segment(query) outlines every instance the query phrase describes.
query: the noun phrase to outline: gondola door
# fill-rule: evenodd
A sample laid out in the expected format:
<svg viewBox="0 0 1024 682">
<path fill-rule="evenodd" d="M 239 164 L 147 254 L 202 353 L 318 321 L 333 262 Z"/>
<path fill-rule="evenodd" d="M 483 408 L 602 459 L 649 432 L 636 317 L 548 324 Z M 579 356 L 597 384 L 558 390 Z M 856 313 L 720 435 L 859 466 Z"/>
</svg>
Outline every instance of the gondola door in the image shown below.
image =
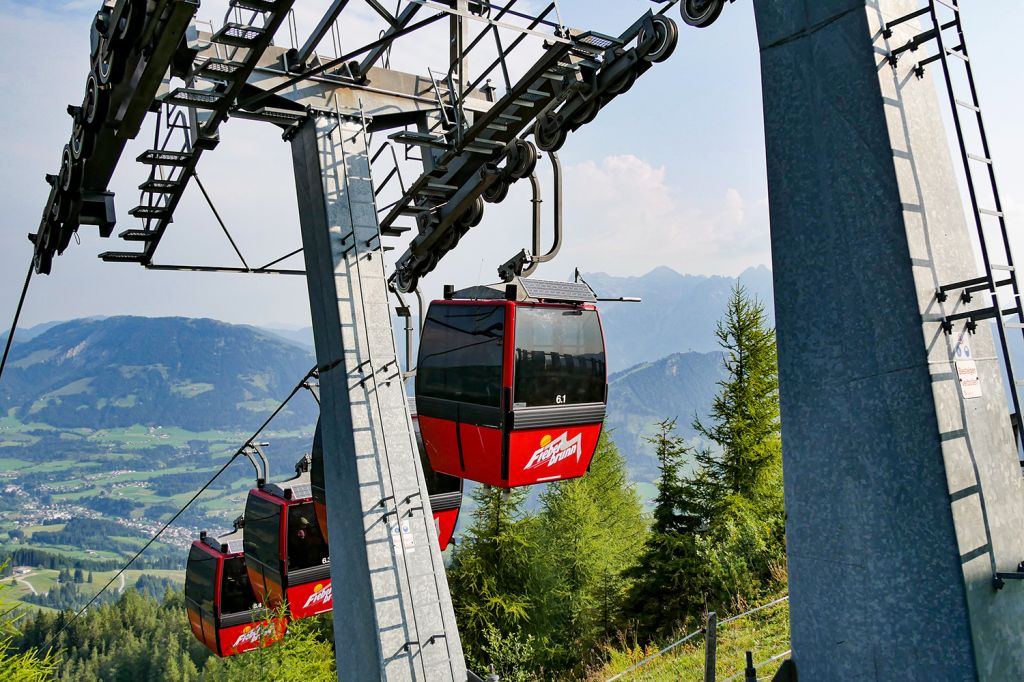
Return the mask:
<svg viewBox="0 0 1024 682">
<path fill-rule="evenodd" d="M 185 603 L 190 627 L 198 640 L 213 652 L 218 652 L 216 625 L 217 615 L 214 605 L 218 586 L 219 556 L 217 552 L 200 541 L 196 541 L 191 545 L 186 568 Z"/>
<path fill-rule="evenodd" d="M 282 535 L 282 518 L 284 514 L 284 502 L 261 490 L 251 490 L 247 499 L 245 514 L 247 525 L 245 539 L 246 565 L 253 591 L 259 600 L 273 610 L 281 608 L 284 602 L 284 582 L 281 557 Z"/>
</svg>

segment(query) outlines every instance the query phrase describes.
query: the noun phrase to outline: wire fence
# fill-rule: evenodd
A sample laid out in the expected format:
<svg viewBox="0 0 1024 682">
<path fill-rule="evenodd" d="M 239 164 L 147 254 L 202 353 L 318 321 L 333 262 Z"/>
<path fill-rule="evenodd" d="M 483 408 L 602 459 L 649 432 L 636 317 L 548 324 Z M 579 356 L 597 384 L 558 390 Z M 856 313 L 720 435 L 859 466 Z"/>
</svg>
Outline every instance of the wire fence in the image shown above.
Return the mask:
<svg viewBox="0 0 1024 682">
<path fill-rule="evenodd" d="M 707 635 L 708 627 L 703 627 L 673 642 L 655 653 L 643 659 L 631 667 L 609 678 L 606 682 L 614 682 L 623 678 L 630 673 L 634 672 L 679 646 L 694 639 L 700 635 Z M 788 601 L 789 596 L 787 595 L 723 620 L 716 625 L 720 627 L 746 617 Z M 788 650 L 759 663 L 756 667 L 766 665 L 788 655 L 792 652 Z M 741 672 L 722 682 L 729 682 L 743 676 L 746 672 Z"/>
<path fill-rule="evenodd" d="M 791 649 L 787 649 L 787 650 L 758 663 L 753 666 L 755 670 L 769 664 L 784 658 L 788 656 L 792 653 Z M 747 674 L 747 671 L 742 671 L 722 681 L 723 682 L 732 682 L 739 679 Z"/>
</svg>

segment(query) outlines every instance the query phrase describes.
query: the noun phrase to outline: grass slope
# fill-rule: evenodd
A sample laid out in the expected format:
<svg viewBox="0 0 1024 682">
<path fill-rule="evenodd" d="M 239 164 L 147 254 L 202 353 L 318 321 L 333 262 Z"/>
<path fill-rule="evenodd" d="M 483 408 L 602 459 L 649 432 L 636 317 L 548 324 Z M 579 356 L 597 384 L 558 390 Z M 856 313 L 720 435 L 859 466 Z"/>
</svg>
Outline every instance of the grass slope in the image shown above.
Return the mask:
<svg viewBox="0 0 1024 682">
<path fill-rule="evenodd" d="M 789 649 L 789 616 L 788 601 L 760 612 L 720 626 L 717 631 L 718 636 L 716 678 L 720 682 L 724 682 L 737 675 L 739 680 L 743 679 L 746 651 L 752 651 L 755 665 Z M 701 635 L 619 679 L 625 681 L 662 682 L 690 681 L 700 682 L 704 679 L 705 651 L 705 638 Z M 609 651 L 610 661 L 602 668 L 594 672 L 587 678 L 588 682 L 604 681 L 639 662 L 657 651 L 656 647 L 645 648 L 620 642 L 618 647 Z M 781 659 L 762 666 L 757 666 L 758 680 L 770 680 L 781 663 Z"/>
</svg>

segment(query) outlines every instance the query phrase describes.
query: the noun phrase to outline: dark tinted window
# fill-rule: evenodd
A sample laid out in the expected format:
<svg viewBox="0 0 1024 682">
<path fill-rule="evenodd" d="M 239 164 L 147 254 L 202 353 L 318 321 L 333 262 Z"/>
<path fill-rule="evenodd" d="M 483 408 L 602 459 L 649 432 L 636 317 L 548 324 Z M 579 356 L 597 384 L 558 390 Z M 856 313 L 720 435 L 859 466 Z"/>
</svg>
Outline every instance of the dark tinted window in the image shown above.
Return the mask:
<svg viewBox="0 0 1024 682">
<path fill-rule="evenodd" d="M 252 591 L 243 556 L 229 558 L 224 560 L 221 589 L 221 614 L 227 614 L 239 613 L 249 611 L 257 600 Z"/>
<path fill-rule="evenodd" d="M 538 307 L 518 307 L 516 311 L 515 390 L 513 400 L 516 407 L 604 402 L 606 375 L 604 344 L 597 311 Z"/>
<path fill-rule="evenodd" d="M 200 611 L 202 617 L 212 620 L 214 616 L 213 604 L 217 565 L 218 561 L 215 557 L 203 550 L 193 546 L 190 551 L 187 566 L 185 593 L 186 600 L 192 602 L 192 606 Z"/>
<path fill-rule="evenodd" d="M 269 501 L 250 494 L 247 503 L 245 513 L 245 524 L 244 547 L 246 556 L 266 565 L 266 570 L 272 570 L 275 574 L 279 572 L 280 550 L 280 513 L 281 507 Z"/>
<path fill-rule="evenodd" d="M 288 530 L 288 571 L 322 565 L 329 554 L 315 515 L 313 503 L 304 503 L 289 507 Z"/>
<path fill-rule="evenodd" d="M 500 407 L 505 307 L 494 305 L 451 305 L 435 304 L 430 307 L 423 329 L 416 379 L 417 395 L 496 407 Z"/>
</svg>

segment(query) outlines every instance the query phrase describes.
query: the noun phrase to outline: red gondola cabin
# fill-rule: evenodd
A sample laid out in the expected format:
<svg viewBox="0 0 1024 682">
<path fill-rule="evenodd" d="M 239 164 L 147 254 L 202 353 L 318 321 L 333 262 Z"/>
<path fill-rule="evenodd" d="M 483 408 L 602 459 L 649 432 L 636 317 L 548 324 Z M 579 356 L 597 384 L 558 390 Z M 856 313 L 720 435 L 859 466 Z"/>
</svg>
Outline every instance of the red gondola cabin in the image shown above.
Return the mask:
<svg viewBox="0 0 1024 682">
<path fill-rule="evenodd" d="M 440 548 L 443 552 L 448 546 L 453 536 L 458 519 L 462 500 L 462 479 L 434 472 L 430 467 L 419 431 L 417 416 L 414 403 L 411 407 L 413 423 L 417 438 L 423 471 L 425 477 Z M 324 482 L 322 436 L 320 424 L 318 420 L 313 443 L 311 474 L 312 492 L 317 518 L 324 537 L 328 538 L 326 494 Z"/>
<path fill-rule="evenodd" d="M 273 610 L 286 601 L 291 619 L 305 618 L 329 611 L 333 607 L 328 547 L 317 522 L 312 499 L 309 471 L 310 459 L 307 455 L 296 466 L 296 477 L 279 484 L 270 483 L 249 492 L 245 509 L 246 527 L 244 546 L 248 574 L 256 596 L 265 596 L 264 600 Z"/>
<path fill-rule="evenodd" d="M 242 519 L 238 519 L 232 533 L 211 539 L 205 532 L 191 546 L 186 569 L 185 600 L 190 626 L 197 639 L 217 655 L 223 657 L 243 652 L 278 641 L 283 635 L 287 626 L 282 618 L 267 618 L 267 611 L 258 601 L 251 587 L 244 556 Z"/>
<path fill-rule="evenodd" d="M 504 287 L 476 287 L 431 303 L 423 328 L 416 377 L 416 395 L 419 423 L 427 455 L 434 471 L 504 488 L 575 478 L 585 474 L 595 451 L 605 415 L 607 380 L 604 340 L 594 294 L 587 285 L 521 279 Z"/>
</svg>

